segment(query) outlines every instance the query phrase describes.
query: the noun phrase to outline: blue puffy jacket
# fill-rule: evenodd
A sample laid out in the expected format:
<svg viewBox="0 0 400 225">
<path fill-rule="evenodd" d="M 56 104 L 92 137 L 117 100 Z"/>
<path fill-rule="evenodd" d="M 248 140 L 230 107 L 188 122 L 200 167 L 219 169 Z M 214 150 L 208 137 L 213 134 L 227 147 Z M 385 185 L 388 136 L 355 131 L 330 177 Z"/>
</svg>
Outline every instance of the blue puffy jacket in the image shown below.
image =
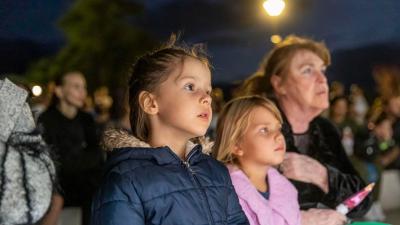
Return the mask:
<svg viewBox="0 0 400 225">
<path fill-rule="evenodd" d="M 106 135 L 106 144 L 108 138 L 108 147 L 115 147 L 107 163 L 106 172 L 103 183 L 95 197 L 92 207 L 92 225 L 103 224 L 111 225 L 140 224 L 166 224 L 171 225 L 175 224 L 186 225 L 195 224 L 199 225 L 212 224 L 249 224 L 240 206 L 227 170 L 223 165 L 207 155 L 202 153 L 202 147 L 197 145 L 188 153 L 186 161 L 181 160 L 174 152 L 167 147 L 153 148 L 133 137 L 116 131 L 109 131 Z M 134 147 L 121 147 L 123 146 L 136 146 Z"/>
</svg>

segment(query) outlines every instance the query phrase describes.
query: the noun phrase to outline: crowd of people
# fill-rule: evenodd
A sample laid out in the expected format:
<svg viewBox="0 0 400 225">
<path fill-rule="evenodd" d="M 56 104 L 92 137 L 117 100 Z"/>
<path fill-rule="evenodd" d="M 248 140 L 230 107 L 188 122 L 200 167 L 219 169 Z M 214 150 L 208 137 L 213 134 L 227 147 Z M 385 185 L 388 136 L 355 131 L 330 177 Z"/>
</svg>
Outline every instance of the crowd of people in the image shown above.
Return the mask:
<svg viewBox="0 0 400 225">
<path fill-rule="evenodd" d="M 38 192 L 48 192 L 43 200 L 47 211 L 33 217 L 29 213 L 29 206 L 25 211 L 31 224 L 56 224 L 64 207 L 80 207 L 82 211 L 82 224 L 192 224 L 331 225 L 347 224 L 350 220 L 365 220 L 384 221 L 385 217 L 379 202 L 379 184 L 384 168 L 400 168 L 400 92 L 378 97 L 370 108 L 359 86 L 353 85 L 347 97 L 343 85 L 333 81 L 330 89 L 325 72 L 330 63 L 330 53 L 324 43 L 301 37 L 290 35 L 268 52 L 258 69 L 234 91 L 232 99 L 224 99 L 222 89 L 212 88 L 210 62 L 203 50 L 197 46 L 191 48 L 178 45 L 174 35 L 165 45 L 140 57 L 133 65 L 128 84 L 126 97 L 111 98 L 107 88 L 101 87 L 95 92 L 93 101 L 88 98 L 85 76 L 77 71 L 70 71 L 60 75 L 53 83 L 51 101 L 45 101 L 44 107 L 32 106 L 38 131 L 45 142 L 40 142 L 45 155 L 53 156 L 54 163 L 47 168 L 51 178 Z M 340 203 L 372 182 L 378 187 L 358 206 L 345 215 L 335 210 Z M 0 164 L 5 169 L 9 142 L 8 136 L 1 135 Z M 0 199 L 4 196 L 4 174 L 2 172 Z M 1 200 L 0 215 L 7 211 Z M 8 224 L 21 224 L 21 219 L 17 222 L 9 220 Z M 0 95 L 5 88 L 3 81 L 0 85 Z M 34 128 L 22 131 L 29 134 Z M 0 223 L 9 218 L 1 217 Z"/>
</svg>

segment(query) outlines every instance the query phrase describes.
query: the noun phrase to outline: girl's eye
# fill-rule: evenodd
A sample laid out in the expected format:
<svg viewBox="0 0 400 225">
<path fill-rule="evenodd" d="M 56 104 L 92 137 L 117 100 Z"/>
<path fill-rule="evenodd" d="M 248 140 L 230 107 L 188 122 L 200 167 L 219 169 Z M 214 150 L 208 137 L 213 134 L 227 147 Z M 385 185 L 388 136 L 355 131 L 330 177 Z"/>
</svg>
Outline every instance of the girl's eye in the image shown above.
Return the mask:
<svg viewBox="0 0 400 225">
<path fill-rule="evenodd" d="M 192 91 L 194 90 L 194 85 L 192 84 L 186 84 L 184 87 L 185 90 Z"/>
<path fill-rule="evenodd" d="M 261 133 L 265 134 L 269 132 L 268 128 L 264 127 L 265 128 L 261 128 L 260 131 Z"/>
</svg>

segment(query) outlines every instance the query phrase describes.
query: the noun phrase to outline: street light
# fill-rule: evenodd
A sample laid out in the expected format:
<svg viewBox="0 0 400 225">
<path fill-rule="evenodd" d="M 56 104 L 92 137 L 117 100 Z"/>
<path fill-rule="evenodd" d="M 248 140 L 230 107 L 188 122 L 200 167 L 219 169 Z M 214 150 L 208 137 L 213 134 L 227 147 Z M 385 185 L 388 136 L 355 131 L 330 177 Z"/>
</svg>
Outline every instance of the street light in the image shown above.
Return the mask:
<svg viewBox="0 0 400 225">
<path fill-rule="evenodd" d="M 32 87 L 32 92 L 35 97 L 40 96 L 42 93 L 42 88 L 38 85 L 36 85 Z"/>
<path fill-rule="evenodd" d="M 273 44 L 278 44 L 282 41 L 282 37 L 279 35 L 272 35 L 270 39 Z"/>
<path fill-rule="evenodd" d="M 263 4 L 264 9 L 265 9 L 269 16 L 279 16 L 282 12 L 285 7 L 285 2 L 282 0 L 266 0 Z"/>
</svg>

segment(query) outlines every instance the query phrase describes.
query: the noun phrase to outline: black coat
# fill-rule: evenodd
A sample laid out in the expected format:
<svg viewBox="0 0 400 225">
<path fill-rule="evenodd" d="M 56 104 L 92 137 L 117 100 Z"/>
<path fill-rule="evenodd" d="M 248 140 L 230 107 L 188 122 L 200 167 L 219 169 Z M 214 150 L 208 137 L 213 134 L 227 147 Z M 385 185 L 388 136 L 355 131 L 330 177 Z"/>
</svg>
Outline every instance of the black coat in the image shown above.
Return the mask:
<svg viewBox="0 0 400 225">
<path fill-rule="evenodd" d="M 308 132 L 311 138 L 310 147 L 306 154 L 319 162 L 327 168 L 329 184 L 329 192 L 326 194 L 318 187 L 312 184 L 291 180 L 296 187 L 299 193 L 299 202 L 302 209 L 317 208 L 322 204 L 333 209 L 351 195 L 364 188 L 366 185 L 353 167 L 347 156 L 341 143 L 340 135 L 332 123 L 326 119 L 321 117 L 316 117 L 310 124 Z M 300 153 L 295 145 L 292 128 L 285 117 L 284 119 L 283 132 L 285 137 L 287 152 L 293 152 Z M 360 205 L 350 212 L 348 216 L 354 218 L 363 216 L 368 210 L 372 203 L 370 195 Z"/>
<path fill-rule="evenodd" d="M 99 138 L 94 120 L 90 114 L 80 111 L 77 114 L 73 119 L 66 118 L 56 107 L 51 107 L 39 116 L 38 123 L 43 130 L 43 136 L 45 140 L 51 147 L 56 158 L 58 176 L 61 188 L 60 192 L 64 196 L 65 206 L 80 206 L 84 203 L 90 202 L 92 196 L 99 182 L 101 174 L 101 168 L 103 164 L 103 153 L 99 146 Z"/>
</svg>

